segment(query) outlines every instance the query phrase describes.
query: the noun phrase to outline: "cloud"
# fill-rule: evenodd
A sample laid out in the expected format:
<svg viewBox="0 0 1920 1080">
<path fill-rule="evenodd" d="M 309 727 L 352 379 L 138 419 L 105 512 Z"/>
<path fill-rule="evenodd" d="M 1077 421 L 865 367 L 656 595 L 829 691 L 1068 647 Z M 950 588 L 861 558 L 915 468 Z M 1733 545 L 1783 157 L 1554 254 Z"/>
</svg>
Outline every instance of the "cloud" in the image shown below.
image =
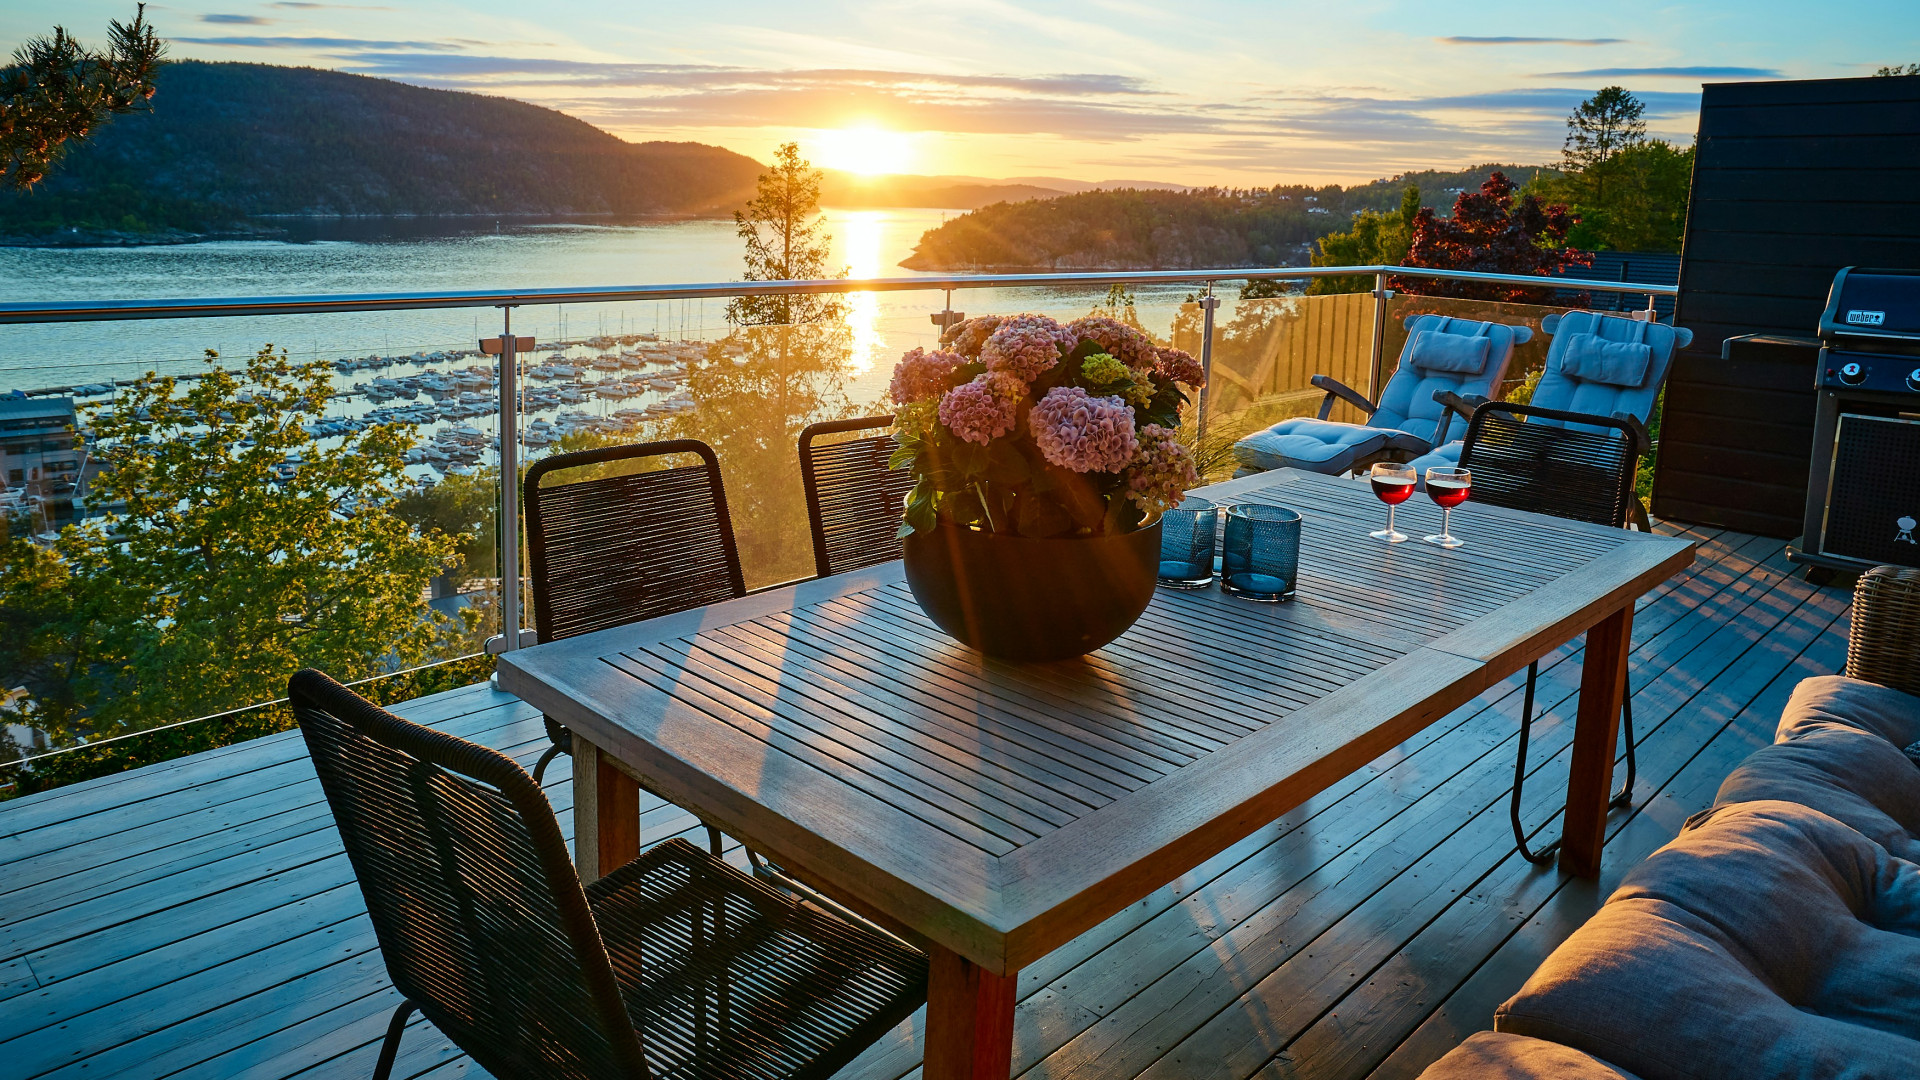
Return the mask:
<svg viewBox="0 0 1920 1080">
<path fill-rule="evenodd" d="M 278 0 L 278 2 L 271 3 L 266 6 L 281 9 L 310 10 L 318 9 L 333 10 L 384 11 L 395 10 L 391 7 L 382 5 L 362 5 L 309 2 L 305 0 Z"/>
<path fill-rule="evenodd" d="M 1777 79 L 1785 76 L 1777 69 L 1729 66 L 1687 66 L 1683 67 L 1611 68 L 1539 73 L 1534 78 L 1603 78 L 1626 77 L 1686 78 L 1736 78 Z"/>
<path fill-rule="evenodd" d="M 204 23 L 215 24 L 250 25 L 269 25 L 274 21 L 257 16 L 234 14 L 221 14 L 216 13 L 202 15 L 199 20 Z"/>
<path fill-rule="evenodd" d="M 912 89 L 993 90 L 1074 96 L 1145 95 L 1157 93 L 1143 79 L 1113 74 L 971 75 L 860 69 L 761 69 L 713 65 L 643 64 L 488 56 L 419 56 L 397 53 L 354 57 L 353 70 L 363 74 L 457 80 L 510 77 L 569 86 L 675 90 L 804 89 L 828 87 L 861 87 L 877 89 Z"/>
<path fill-rule="evenodd" d="M 456 44 L 415 41 L 389 41 L 328 37 L 228 37 L 206 38 L 179 37 L 170 40 L 188 44 L 260 48 L 375 50 L 394 49 L 451 50 L 462 48 Z"/>
<path fill-rule="evenodd" d="M 1524 37 L 1520 36 L 1451 36 L 1435 39 L 1445 44 L 1462 45 L 1539 45 L 1596 46 L 1625 43 L 1628 39 L 1604 38 Z"/>
</svg>

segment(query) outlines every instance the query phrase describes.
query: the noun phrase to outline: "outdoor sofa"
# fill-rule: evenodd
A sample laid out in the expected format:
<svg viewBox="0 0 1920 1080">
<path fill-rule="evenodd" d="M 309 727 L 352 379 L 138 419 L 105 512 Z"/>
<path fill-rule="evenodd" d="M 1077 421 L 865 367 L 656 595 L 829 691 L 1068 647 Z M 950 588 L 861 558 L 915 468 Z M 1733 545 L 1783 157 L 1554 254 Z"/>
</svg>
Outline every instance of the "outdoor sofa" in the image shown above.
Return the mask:
<svg viewBox="0 0 1920 1080">
<path fill-rule="evenodd" d="M 1552 1078 L 1563 1080 L 1677 1080 L 1801 1078 L 1868 1080 L 1920 1075 L 1920 695 L 1920 571 L 1881 567 L 1864 575 L 1856 591 L 1847 675 L 1808 678 L 1796 688 L 1784 710 L 1773 743 L 1754 752 L 1725 779 L 1712 806 L 1688 820 L 1679 836 L 1631 871 L 1598 913 L 1555 950 L 1518 992 L 1495 1011 L 1494 1031 L 1476 1034 L 1424 1072 L 1425 1080 Z"/>
</svg>

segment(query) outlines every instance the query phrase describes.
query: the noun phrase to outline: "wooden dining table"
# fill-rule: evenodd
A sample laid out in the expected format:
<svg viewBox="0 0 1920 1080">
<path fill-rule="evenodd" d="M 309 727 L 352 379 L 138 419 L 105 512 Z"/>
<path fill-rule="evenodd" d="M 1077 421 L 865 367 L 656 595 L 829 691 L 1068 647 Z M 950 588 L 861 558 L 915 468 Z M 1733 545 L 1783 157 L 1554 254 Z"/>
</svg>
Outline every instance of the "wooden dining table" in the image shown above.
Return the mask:
<svg viewBox="0 0 1920 1080">
<path fill-rule="evenodd" d="M 1159 590 L 1140 621 L 1115 642 L 1078 660 L 1029 665 L 988 659 L 948 638 L 916 606 L 898 561 L 501 655 L 498 684 L 572 729 L 577 864 L 589 881 L 638 854 L 641 786 L 716 825 L 812 888 L 925 948 L 931 960 L 923 1071 L 926 1080 L 1005 1080 L 1010 1070 L 1016 978 L 1021 969 L 1353 772 L 1526 665 L 1585 632 L 1585 662 L 1562 829 L 1561 866 L 1588 877 L 1600 866 L 1635 599 L 1692 562 L 1694 543 L 1471 503 L 1453 511 L 1452 530 L 1466 544 L 1447 550 L 1417 539 L 1441 525 L 1439 510 L 1418 499 L 1399 507 L 1398 524 L 1416 539 L 1392 546 L 1367 536 L 1386 516 L 1365 483 L 1281 470 L 1229 481 L 1194 493 L 1220 501 L 1281 504 L 1303 515 L 1298 593 L 1290 603 L 1261 604 L 1207 590 Z"/>
</svg>

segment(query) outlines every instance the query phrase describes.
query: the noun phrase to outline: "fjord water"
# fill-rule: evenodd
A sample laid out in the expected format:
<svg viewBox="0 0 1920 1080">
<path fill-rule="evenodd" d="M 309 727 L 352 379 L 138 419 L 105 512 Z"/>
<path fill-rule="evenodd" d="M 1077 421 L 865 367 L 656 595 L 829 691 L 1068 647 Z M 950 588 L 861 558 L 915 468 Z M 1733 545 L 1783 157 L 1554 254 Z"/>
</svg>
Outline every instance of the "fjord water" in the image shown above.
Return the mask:
<svg viewBox="0 0 1920 1080">
<path fill-rule="evenodd" d="M 196 244 L 78 248 L 0 248 L 0 301 L 52 301 L 474 290 L 731 281 L 741 277 L 741 244 L 731 220 L 706 219 L 623 225 L 502 225 L 497 230 L 434 233 L 429 222 L 393 230 L 365 223 L 288 230 L 322 237 L 304 241 L 222 241 Z M 0 392 L 199 371 L 204 350 L 214 349 L 233 362 L 271 342 L 303 360 L 474 347 L 475 339 L 500 333 L 500 313 L 492 308 L 444 310 L 0 326 Z M 725 334 L 724 299 L 703 301 L 528 307 L 514 311 L 514 330 L 547 341 L 643 331 L 666 338 L 709 339 Z M 826 210 L 835 264 L 846 265 L 854 277 L 919 276 L 900 267 L 923 233 L 959 211 L 935 209 Z M 891 367 L 886 350 L 930 343 L 934 329 L 928 317 L 945 305 L 940 292 L 857 294 L 851 301 L 856 368 Z M 999 290 L 956 294 L 954 308 L 978 313 L 1041 310 L 1068 316 L 1083 314 L 1106 290 Z M 1150 327 L 1163 331 L 1188 286 L 1142 291 L 1140 312 Z"/>
<path fill-rule="evenodd" d="M 0 301 L 50 301 L 472 290 L 729 281 L 740 277 L 741 246 L 730 220 L 686 220 L 636 225 L 507 225 L 496 231 L 287 242 L 237 241 L 126 247 L 0 249 Z M 499 333 L 499 313 L 491 309 L 452 310 L 0 327 L 0 389 L 26 389 L 197 370 L 206 348 L 235 359 L 271 341 L 301 359 L 472 347 L 475 338 Z M 701 302 L 533 308 L 515 311 L 515 330 L 547 339 L 626 331 L 694 337 L 724 332 L 724 299 Z M 910 210 L 827 211 L 835 258 L 856 276 L 913 276 L 896 265 L 948 211 Z M 916 330 L 942 305 L 939 294 L 897 294 L 870 298 L 869 317 L 885 320 L 917 315 Z"/>
</svg>

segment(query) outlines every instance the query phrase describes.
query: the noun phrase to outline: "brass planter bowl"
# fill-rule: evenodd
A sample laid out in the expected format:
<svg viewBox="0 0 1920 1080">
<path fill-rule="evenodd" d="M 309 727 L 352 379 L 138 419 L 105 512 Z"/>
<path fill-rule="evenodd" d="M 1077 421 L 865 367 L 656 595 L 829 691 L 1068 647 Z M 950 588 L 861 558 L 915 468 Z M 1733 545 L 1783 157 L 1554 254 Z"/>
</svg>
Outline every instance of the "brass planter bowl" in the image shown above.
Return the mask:
<svg viewBox="0 0 1920 1080">
<path fill-rule="evenodd" d="M 1082 656 L 1115 640 L 1136 622 L 1152 599 L 1159 561 L 1162 526 L 1157 522 L 1134 532 L 1108 536 L 1042 539 L 984 533 L 944 524 L 929 532 L 914 532 L 904 542 L 904 574 L 917 603 L 938 626 L 961 642 L 989 656 L 1007 660 L 1042 661 Z"/>
</svg>

